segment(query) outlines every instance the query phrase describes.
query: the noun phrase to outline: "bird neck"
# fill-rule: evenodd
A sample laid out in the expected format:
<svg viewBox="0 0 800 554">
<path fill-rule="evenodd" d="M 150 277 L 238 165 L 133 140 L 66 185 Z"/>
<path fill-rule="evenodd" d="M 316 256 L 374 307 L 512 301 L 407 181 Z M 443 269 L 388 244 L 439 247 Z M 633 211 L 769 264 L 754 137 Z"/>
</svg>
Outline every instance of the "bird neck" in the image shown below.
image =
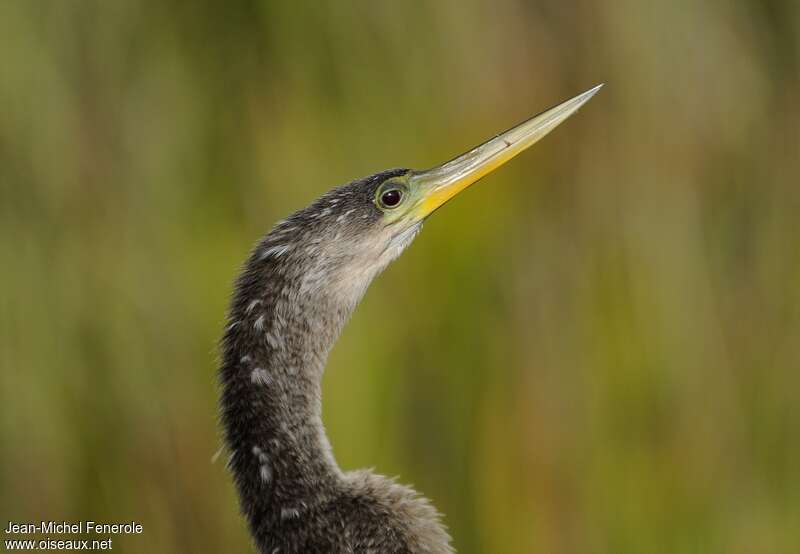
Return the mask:
<svg viewBox="0 0 800 554">
<path fill-rule="evenodd" d="M 335 462 L 321 419 L 321 381 L 328 354 L 354 307 L 354 302 L 344 302 L 315 291 L 301 291 L 290 278 L 252 262 L 238 281 L 230 313 L 230 322 L 223 340 L 220 376 L 222 386 L 221 409 L 227 444 L 231 451 L 230 466 L 238 488 L 242 508 L 256 537 L 273 523 L 296 516 L 336 493 L 343 475 Z"/>
</svg>

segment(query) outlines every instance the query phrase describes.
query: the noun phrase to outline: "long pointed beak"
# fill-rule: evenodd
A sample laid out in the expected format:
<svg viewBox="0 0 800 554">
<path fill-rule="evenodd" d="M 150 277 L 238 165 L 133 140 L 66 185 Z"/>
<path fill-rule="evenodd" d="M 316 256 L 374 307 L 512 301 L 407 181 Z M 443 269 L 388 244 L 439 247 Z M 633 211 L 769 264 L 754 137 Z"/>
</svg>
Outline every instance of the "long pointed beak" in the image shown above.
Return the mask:
<svg viewBox="0 0 800 554">
<path fill-rule="evenodd" d="M 415 217 L 422 218 L 426 217 L 461 191 L 504 164 L 538 141 L 573 114 L 595 94 L 603 85 L 601 84 L 530 119 L 493 138 L 456 158 L 437 167 L 421 171 L 412 171 L 409 176 L 409 182 L 420 186 L 422 190 L 422 197 Z"/>
</svg>

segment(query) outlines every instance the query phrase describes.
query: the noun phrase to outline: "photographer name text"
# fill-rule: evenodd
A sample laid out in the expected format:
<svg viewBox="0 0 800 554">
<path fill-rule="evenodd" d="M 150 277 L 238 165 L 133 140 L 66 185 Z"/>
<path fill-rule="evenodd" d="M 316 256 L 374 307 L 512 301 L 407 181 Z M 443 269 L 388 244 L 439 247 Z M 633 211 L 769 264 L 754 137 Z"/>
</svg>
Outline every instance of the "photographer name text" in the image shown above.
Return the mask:
<svg viewBox="0 0 800 554">
<path fill-rule="evenodd" d="M 74 522 L 58 521 L 41 521 L 37 523 L 26 523 L 9 521 L 4 531 L 7 534 L 46 534 L 50 535 L 73 534 L 131 535 L 143 533 L 143 526 L 135 521 L 120 523 L 104 523 L 87 520 Z"/>
</svg>

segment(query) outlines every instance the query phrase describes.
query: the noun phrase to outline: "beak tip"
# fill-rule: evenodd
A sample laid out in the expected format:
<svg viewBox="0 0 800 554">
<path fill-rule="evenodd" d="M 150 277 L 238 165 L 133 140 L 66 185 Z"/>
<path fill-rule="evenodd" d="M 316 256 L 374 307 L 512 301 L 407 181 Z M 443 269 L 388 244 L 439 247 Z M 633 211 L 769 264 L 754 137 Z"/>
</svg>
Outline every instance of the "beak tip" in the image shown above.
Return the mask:
<svg viewBox="0 0 800 554">
<path fill-rule="evenodd" d="M 563 106 L 569 106 L 569 116 L 576 111 L 590 100 L 606 83 L 600 83 L 592 88 L 564 103 Z"/>
<path fill-rule="evenodd" d="M 600 83 L 587 91 L 580 96 L 584 97 L 584 101 L 589 99 L 595 95 L 600 89 L 604 87 L 605 83 Z"/>
</svg>

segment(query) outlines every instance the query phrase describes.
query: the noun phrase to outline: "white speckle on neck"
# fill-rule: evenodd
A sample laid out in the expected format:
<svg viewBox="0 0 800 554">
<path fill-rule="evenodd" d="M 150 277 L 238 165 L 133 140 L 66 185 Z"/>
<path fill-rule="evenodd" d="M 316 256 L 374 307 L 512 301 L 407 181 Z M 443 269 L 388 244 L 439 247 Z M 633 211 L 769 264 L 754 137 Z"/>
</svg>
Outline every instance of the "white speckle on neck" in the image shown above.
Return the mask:
<svg viewBox="0 0 800 554">
<path fill-rule="evenodd" d="M 288 519 L 298 518 L 300 514 L 299 510 L 296 508 L 287 508 L 283 507 L 285 508 L 281 508 L 281 519 L 285 520 Z"/>
<path fill-rule="evenodd" d="M 245 364 L 251 361 L 251 357 L 249 355 L 245 355 L 240 358 L 240 363 Z"/>
<path fill-rule="evenodd" d="M 272 470 L 269 463 L 269 458 L 265 452 L 261 448 L 256 445 L 254 445 L 251 452 L 257 457 L 259 464 L 259 474 L 262 482 L 269 483 L 272 479 Z"/>
<path fill-rule="evenodd" d="M 265 259 L 271 256 L 277 258 L 289 251 L 292 248 L 291 245 L 275 245 L 277 246 L 272 246 L 264 250 L 261 255 L 259 259 Z"/>
<path fill-rule="evenodd" d="M 256 299 L 249 303 L 245 311 L 246 314 L 250 314 L 253 310 L 257 306 L 263 302 L 260 299 Z"/>
<path fill-rule="evenodd" d="M 229 331 L 233 329 L 241 323 L 238 321 L 234 321 L 226 327 L 226 331 Z"/>
<path fill-rule="evenodd" d="M 284 220 L 275 225 L 271 233 L 272 236 L 279 236 L 294 230 L 297 228 L 293 226 L 286 225 L 287 222 Z"/>
<path fill-rule="evenodd" d="M 256 320 L 254 324 L 254 328 L 259 331 L 263 330 L 265 316 L 262 313 Z"/>
<path fill-rule="evenodd" d="M 257 367 L 251 373 L 251 383 L 259 385 L 269 386 L 273 383 L 273 379 L 265 369 Z"/>
</svg>

